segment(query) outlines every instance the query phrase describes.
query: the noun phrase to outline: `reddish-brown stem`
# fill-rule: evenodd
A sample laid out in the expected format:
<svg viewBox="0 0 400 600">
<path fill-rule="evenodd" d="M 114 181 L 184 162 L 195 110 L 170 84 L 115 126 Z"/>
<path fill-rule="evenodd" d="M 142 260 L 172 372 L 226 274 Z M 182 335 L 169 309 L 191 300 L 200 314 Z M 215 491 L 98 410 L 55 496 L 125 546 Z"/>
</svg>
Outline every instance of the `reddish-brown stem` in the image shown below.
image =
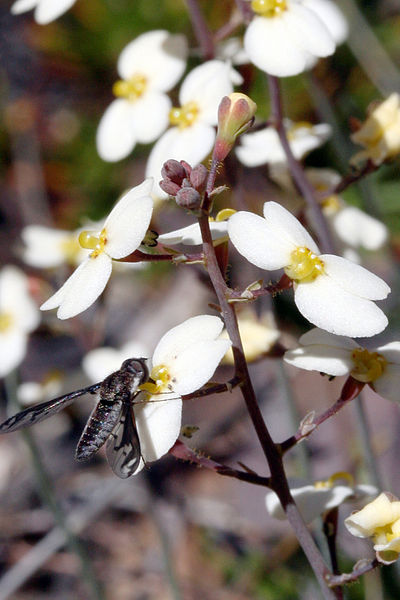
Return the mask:
<svg viewBox="0 0 400 600">
<path fill-rule="evenodd" d="M 331 195 L 340 193 L 347 189 L 349 186 L 359 181 L 368 175 L 376 171 L 379 167 L 379 165 L 375 165 L 372 161 L 368 161 L 361 170 L 355 171 L 350 173 L 344 177 L 342 179 L 337 185 L 323 193 L 321 195 L 322 198 L 331 196 Z"/>
<path fill-rule="evenodd" d="M 323 253 L 335 254 L 335 246 L 332 236 L 315 195 L 315 191 L 306 177 L 302 166 L 295 158 L 288 141 L 283 119 L 283 106 L 279 78 L 268 75 L 268 81 L 271 104 L 273 124 L 278 134 L 282 146 L 286 155 L 289 170 L 296 185 L 313 214 L 316 231 L 318 236 L 319 244 Z"/>
<path fill-rule="evenodd" d="M 118 262 L 126 262 L 130 263 L 139 262 L 150 262 L 165 261 L 181 263 L 187 263 L 203 261 L 204 257 L 203 253 L 183 254 L 150 254 L 144 253 L 137 249 L 136 251 L 125 257 L 118 260 Z"/>
<path fill-rule="evenodd" d="M 301 427 L 297 432 L 279 445 L 283 454 L 294 447 L 298 442 L 307 437 L 318 427 L 324 422 L 336 414 L 352 400 L 358 396 L 365 384 L 355 380 L 351 377 L 349 377 L 343 387 L 340 398 L 329 408 L 319 416 L 313 419 L 312 423 L 309 423 L 306 430 Z"/>
<path fill-rule="evenodd" d="M 375 558 L 376 559 L 363 559 L 359 561 L 354 567 L 352 573 L 346 573 L 339 575 L 328 575 L 326 579 L 330 587 L 342 586 L 352 582 L 356 581 L 363 575 L 379 566 L 379 561 Z"/>
<path fill-rule="evenodd" d="M 198 0 L 186 0 L 188 10 L 194 33 L 199 44 L 204 60 L 208 60 L 214 57 L 214 46 L 213 37 L 210 31 L 198 4 Z"/>
<path fill-rule="evenodd" d="M 291 496 L 283 465 L 281 454 L 272 439 L 260 411 L 250 377 L 239 334 L 235 311 L 227 299 L 227 287 L 224 279 L 219 269 L 213 245 L 207 212 L 198 218 L 203 240 L 203 250 L 209 275 L 218 298 L 227 331 L 231 340 L 235 364 L 236 374 L 242 381 L 241 390 L 248 412 L 265 455 L 271 472 L 270 482 L 272 488 L 277 494 L 286 513 L 288 520 L 292 526 L 296 536 L 308 559 L 320 584 L 325 600 L 337 600 L 338 596 L 328 588 L 325 578 L 329 571 Z M 213 188 L 215 177 L 215 173 L 211 171 L 207 189 Z"/>
<path fill-rule="evenodd" d="M 240 378 L 236 376 L 230 380 L 226 383 L 218 384 L 214 384 L 196 391 L 192 393 L 181 396 L 183 400 L 189 400 L 195 398 L 203 397 L 214 394 L 218 393 L 231 392 L 233 388 L 240 384 L 241 381 Z"/>
<path fill-rule="evenodd" d="M 200 455 L 180 441 L 177 441 L 173 447 L 169 451 L 170 454 L 179 459 L 194 463 L 204 468 L 209 469 L 221 475 L 238 479 L 245 482 L 266 487 L 270 485 L 270 478 L 263 477 L 251 472 L 238 470 L 219 463 L 205 456 Z"/>
</svg>

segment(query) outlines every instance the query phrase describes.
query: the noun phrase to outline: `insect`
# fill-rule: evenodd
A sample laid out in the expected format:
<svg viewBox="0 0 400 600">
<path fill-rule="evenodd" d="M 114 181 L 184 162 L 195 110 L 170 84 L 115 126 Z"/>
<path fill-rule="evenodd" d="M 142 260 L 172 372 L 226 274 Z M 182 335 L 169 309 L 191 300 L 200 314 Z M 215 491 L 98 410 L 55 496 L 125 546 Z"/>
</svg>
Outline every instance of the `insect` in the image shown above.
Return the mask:
<svg viewBox="0 0 400 600">
<path fill-rule="evenodd" d="M 88 420 L 76 448 L 75 459 L 79 461 L 86 461 L 106 443 L 106 454 L 110 467 L 117 476 L 123 479 L 130 477 L 138 470 L 142 460 L 139 439 L 134 421 L 133 408 L 134 399 L 140 393 L 139 386 L 150 378 L 145 358 L 132 358 L 124 361 L 119 369 L 108 376 L 103 381 L 26 409 L 9 418 L 0 425 L 0 434 L 6 433 L 21 429 L 42 421 L 70 405 L 78 397 L 88 394 L 99 393 L 99 400 Z"/>
</svg>

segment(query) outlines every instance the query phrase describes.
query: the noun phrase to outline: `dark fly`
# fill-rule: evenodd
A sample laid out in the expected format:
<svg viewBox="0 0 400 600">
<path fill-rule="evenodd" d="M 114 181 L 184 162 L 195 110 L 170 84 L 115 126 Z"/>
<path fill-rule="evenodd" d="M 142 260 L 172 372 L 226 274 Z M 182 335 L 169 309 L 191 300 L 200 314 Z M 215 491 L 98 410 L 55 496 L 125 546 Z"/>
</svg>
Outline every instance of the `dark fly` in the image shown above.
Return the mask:
<svg viewBox="0 0 400 600">
<path fill-rule="evenodd" d="M 10 432 L 30 426 L 43 420 L 57 413 L 71 404 L 76 398 L 86 394 L 92 394 L 99 393 L 100 399 L 89 418 L 76 448 L 75 458 L 80 461 L 87 460 L 107 442 L 106 454 L 110 466 L 116 475 L 122 478 L 128 478 L 136 472 L 141 463 L 140 444 L 133 416 L 133 405 L 135 397 L 140 393 L 139 386 L 148 380 L 149 376 L 145 358 L 124 360 L 119 370 L 109 375 L 103 381 L 26 409 L 7 419 L 4 423 L 0 424 L 0 434 Z"/>
</svg>

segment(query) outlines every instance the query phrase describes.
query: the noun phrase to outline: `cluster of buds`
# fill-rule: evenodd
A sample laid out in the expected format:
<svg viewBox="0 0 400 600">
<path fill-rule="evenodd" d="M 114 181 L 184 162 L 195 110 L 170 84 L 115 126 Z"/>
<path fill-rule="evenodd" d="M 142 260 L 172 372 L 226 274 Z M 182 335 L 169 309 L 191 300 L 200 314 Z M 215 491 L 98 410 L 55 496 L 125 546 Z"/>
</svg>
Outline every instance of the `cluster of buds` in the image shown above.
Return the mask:
<svg viewBox="0 0 400 600">
<path fill-rule="evenodd" d="M 179 161 L 171 159 L 164 163 L 161 173 L 163 178 L 160 182 L 160 186 L 164 192 L 175 198 L 178 205 L 188 210 L 197 210 L 200 208 L 203 195 L 205 191 L 208 177 L 208 170 L 202 163 L 193 168 L 183 160 Z"/>
</svg>

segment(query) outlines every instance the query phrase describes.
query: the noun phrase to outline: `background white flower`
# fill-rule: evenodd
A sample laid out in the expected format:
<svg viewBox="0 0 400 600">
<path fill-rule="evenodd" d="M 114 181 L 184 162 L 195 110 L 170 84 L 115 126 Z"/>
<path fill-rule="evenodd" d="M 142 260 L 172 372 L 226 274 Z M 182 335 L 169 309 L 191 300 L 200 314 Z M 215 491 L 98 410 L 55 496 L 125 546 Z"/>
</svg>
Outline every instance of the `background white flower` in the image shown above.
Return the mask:
<svg viewBox="0 0 400 600">
<path fill-rule="evenodd" d="M 154 382 L 141 387 L 146 389 L 147 401 L 134 405 L 134 414 L 141 446 L 142 456 L 145 462 L 157 460 L 169 450 L 179 436 L 181 425 L 182 402 L 181 395 L 188 394 L 200 388 L 210 379 L 230 344 L 227 340 L 218 339 L 224 325 L 220 318 L 208 315 L 201 315 L 189 319 L 168 331 L 160 340 L 155 349 L 151 362 L 152 366 L 150 376 Z"/>
<path fill-rule="evenodd" d="M 335 45 L 346 36 L 345 20 L 334 3 L 327 0 L 276 0 L 266 3 L 262 0 L 252 0 L 251 6 L 256 15 L 248 26 L 244 38 L 244 47 L 251 61 L 260 69 L 272 75 L 281 77 L 295 75 L 300 73 L 314 64 L 316 58 L 331 55 L 335 50 Z"/>
<path fill-rule="evenodd" d="M 126 359 L 147 357 L 149 353 L 144 345 L 132 339 L 119 348 L 106 347 L 102 347 L 92 350 L 85 355 L 82 362 L 82 366 L 85 373 L 92 382 L 96 382 L 101 381 L 114 372 L 120 369 L 121 365 Z"/>
<path fill-rule="evenodd" d="M 174 231 L 159 235 L 157 240 L 162 244 L 167 245 L 175 245 L 179 244 L 196 246 L 203 244 L 200 228 L 198 223 L 194 223 L 190 225 Z M 228 219 L 236 212 L 232 209 L 222 209 L 216 216 L 215 218 L 209 218 L 209 224 L 212 238 L 216 245 L 228 239 Z"/>
<path fill-rule="evenodd" d="M 133 188 L 119 200 L 105 221 L 103 229 L 99 232 L 82 232 L 79 239 L 83 246 L 92 250 L 90 254 L 74 272 L 59 290 L 40 307 L 41 310 L 48 310 L 58 307 L 57 317 L 61 319 L 70 318 L 85 310 L 95 301 L 105 288 L 112 271 L 112 259 L 120 259 L 134 252 L 140 245 L 145 235 L 151 220 L 153 205 L 152 199 L 149 195 L 152 187 L 152 180 L 148 179 L 140 185 Z"/>
<path fill-rule="evenodd" d="M 23 241 L 25 245 L 23 252 L 23 259 L 25 263 L 38 268 L 53 268 L 66 263 L 76 265 L 80 263 L 88 255 L 88 250 L 81 247 L 78 240 L 79 235 L 83 228 L 73 231 L 58 230 L 40 225 L 29 225 L 22 230 L 21 235 Z"/>
<path fill-rule="evenodd" d="M 187 54 L 187 42 L 183 35 L 172 35 L 162 30 L 156 30 L 141 35 L 127 45 L 120 54 L 117 66 L 118 72 L 122 80 L 115 84 L 113 90 L 117 97 L 106 110 L 99 124 L 97 135 L 97 147 L 100 157 L 107 161 L 117 161 L 127 156 L 133 149 L 137 142 L 150 143 L 157 139 L 168 126 L 168 114 L 171 107 L 171 101 L 165 93 L 174 87 L 185 70 Z"/>
<path fill-rule="evenodd" d="M 0 273 L 0 377 L 4 377 L 21 363 L 26 353 L 28 338 L 28 334 L 38 326 L 40 319 L 40 313 L 29 293 L 28 284 L 28 279 L 22 271 L 12 266 L 5 266 Z"/>
<path fill-rule="evenodd" d="M 19 14 L 35 9 L 34 13 L 34 17 L 37 23 L 42 24 L 47 24 L 56 19 L 63 14 L 70 8 L 72 7 L 76 0 L 17 0 L 11 7 L 11 12 L 14 14 Z"/>
<path fill-rule="evenodd" d="M 242 135 L 240 139 L 241 143 L 236 150 L 236 154 L 239 159 L 245 166 L 254 167 L 264 164 L 287 164 L 287 158 L 280 142 L 278 134 L 272 126 L 259 131 Z M 327 124 L 312 125 L 304 122 L 294 123 L 287 119 L 285 119 L 285 126 L 290 146 L 295 158 L 299 160 L 303 159 L 308 153 L 324 144 L 329 138 L 331 134 L 331 126 Z"/>
<path fill-rule="evenodd" d="M 273 313 L 269 311 L 264 313 L 259 317 L 252 309 L 248 308 L 243 310 L 238 313 L 238 326 L 243 346 L 244 353 L 247 361 L 250 362 L 257 360 L 271 350 L 271 349 L 278 340 L 281 334 L 275 323 Z M 234 361 L 232 349 L 230 347 L 223 359 L 223 363 L 233 365 Z M 227 331 L 224 330 L 221 335 L 221 339 L 229 339 Z"/>
<path fill-rule="evenodd" d="M 295 303 L 304 317 L 314 324 L 333 333 L 358 337 L 371 336 L 383 330 L 388 322 L 386 316 L 372 301 L 386 298 L 390 289 L 384 281 L 364 268 L 345 259 L 334 255 L 320 255 L 318 247 L 305 229 L 291 213 L 275 202 L 266 202 L 264 206 L 264 218 L 245 211 L 234 214 L 228 222 L 228 231 L 232 242 L 240 254 L 252 263 L 263 269 L 270 270 L 284 269 L 289 278 L 293 281 Z"/>
<path fill-rule="evenodd" d="M 153 177 L 155 182 L 154 193 L 158 198 L 166 198 L 167 194 L 161 190 L 158 183 L 161 178 L 161 170 L 163 165 L 168 159 L 183 160 L 194 166 L 201 162 L 211 151 L 216 137 L 215 125 L 217 124 L 219 103 L 224 96 L 228 96 L 233 91 L 232 80 L 232 70 L 229 64 L 218 60 L 211 60 L 193 69 L 187 76 L 181 86 L 179 96 L 180 108 L 173 108 L 170 113 L 170 120 L 173 127 L 166 131 L 156 143 L 150 153 L 146 168 L 146 176 Z"/>
<path fill-rule="evenodd" d="M 345 375 L 351 375 L 354 379 L 368 384 L 381 396 L 390 400 L 400 402 L 400 342 L 394 342 L 369 350 L 362 347 L 350 338 L 334 335 L 316 328 L 299 337 L 300 346 L 296 349 L 287 351 L 284 356 L 284 361 L 300 369 L 313 370 L 336 376 Z"/>
<path fill-rule="evenodd" d="M 328 510 L 338 507 L 343 503 L 347 501 L 357 500 L 368 496 L 372 496 L 376 494 L 378 490 L 375 486 L 363 484 L 359 485 L 354 485 L 347 473 L 337 473 L 325 481 L 318 481 L 311 485 L 306 485 L 298 487 L 290 487 L 291 494 L 305 522 L 308 524 Z M 266 496 L 265 500 L 267 511 L 271 517 L 282 520 L 287 518 L 278 497 L 275 492 L 271 491 Z M 344 480 L 348 481 L 347 485 Z"/>
</svg>

